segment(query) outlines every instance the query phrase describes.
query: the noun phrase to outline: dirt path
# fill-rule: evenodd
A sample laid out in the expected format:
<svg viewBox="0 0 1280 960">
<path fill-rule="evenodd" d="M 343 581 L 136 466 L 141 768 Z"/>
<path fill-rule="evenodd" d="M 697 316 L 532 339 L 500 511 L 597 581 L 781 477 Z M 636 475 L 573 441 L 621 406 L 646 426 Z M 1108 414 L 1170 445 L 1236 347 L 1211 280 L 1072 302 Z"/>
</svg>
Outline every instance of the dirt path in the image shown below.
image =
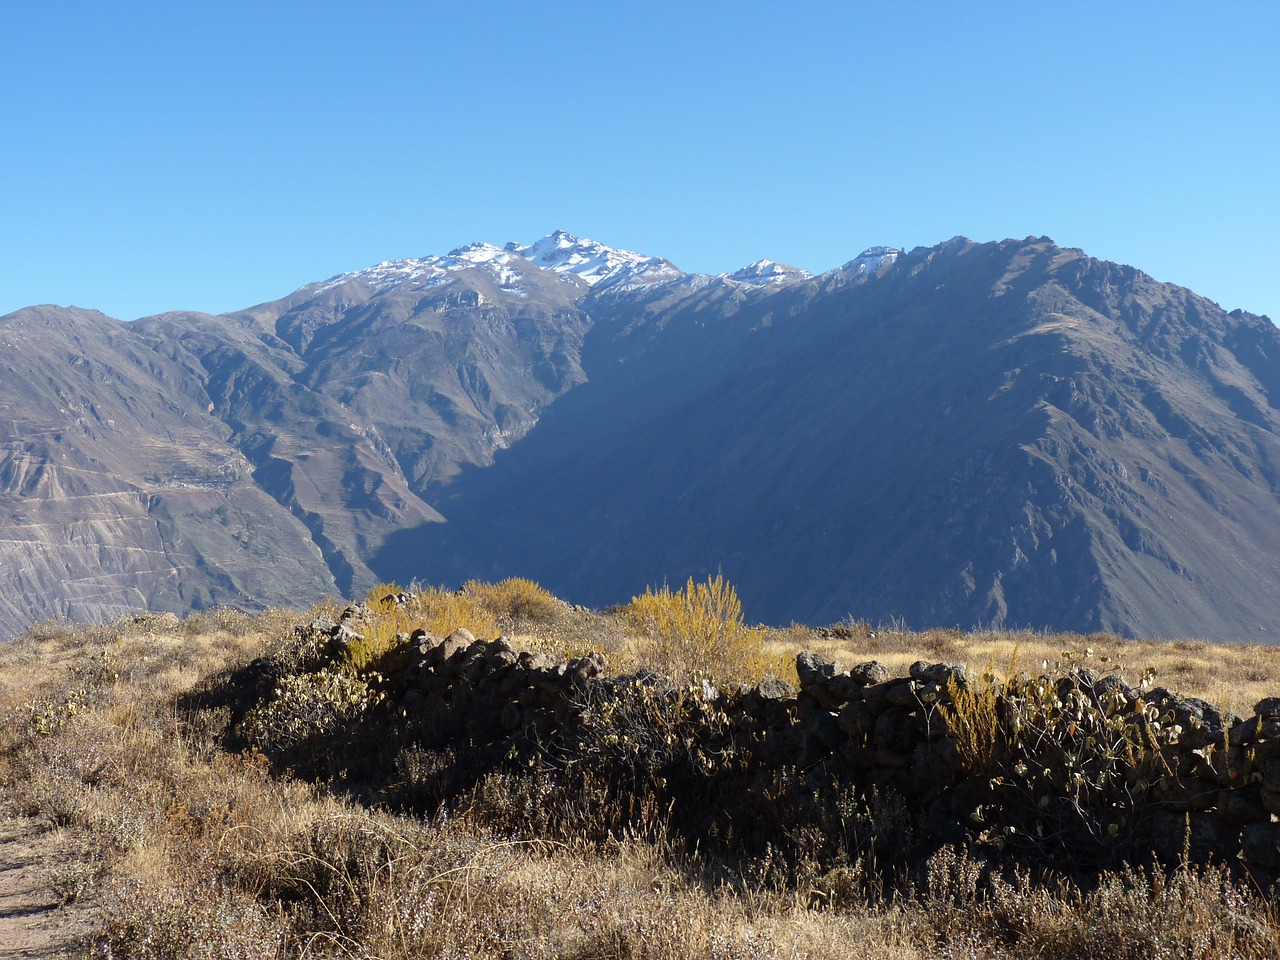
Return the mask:
<svg viewBox="0 0 1280 960">
<path fill-rule="evenodd" d="M 86 956 L 84 939 L 93 929 L 92 907 L 81 903 L 61 907 L 52 886 L 56 872 L 65 861 L 69 842 L 57 832 L 44 830 L 34 820 L 6 818 L 0 815 L 0 960 L 71 958 Z"/>
</svg>

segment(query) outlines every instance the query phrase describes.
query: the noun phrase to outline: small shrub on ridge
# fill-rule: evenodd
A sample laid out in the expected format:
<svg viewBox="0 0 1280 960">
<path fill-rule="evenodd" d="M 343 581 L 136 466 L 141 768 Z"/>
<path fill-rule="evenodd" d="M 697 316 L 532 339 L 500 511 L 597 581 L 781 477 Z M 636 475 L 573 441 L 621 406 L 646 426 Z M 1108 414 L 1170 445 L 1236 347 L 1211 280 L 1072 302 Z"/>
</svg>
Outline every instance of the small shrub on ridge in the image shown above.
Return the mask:
<svg viewBox="0 0 1280 960">
<path fill-rule="evenodd" d="M 691 577 L 683 590 L 674 592 L 665 586 L 656 592 L 650 587 L 643 596 L 634 597 L 624 610 L 628 623 L 648 640 L 650 659 L 656 669 L 680 679 L 708 678 L 720 681 L 759 682 L 771 666 L 764 649 L 765 630 L 744 625 L 737 591 L 718 574 L 704 583 L 696 583 Z"/>
<path fill-rule="evenodd" d="M 522 620 L 526 621 L 545 622 L 551 619 L 557 611 L 558 602 L 554 596 L 534 581 L 519 577 L 506 579 L 494 584 L 471 580 L 463 585 L 464 594 L 477 598 L 485 608 L 499 617 L 517 621 Z"/>
</svg>

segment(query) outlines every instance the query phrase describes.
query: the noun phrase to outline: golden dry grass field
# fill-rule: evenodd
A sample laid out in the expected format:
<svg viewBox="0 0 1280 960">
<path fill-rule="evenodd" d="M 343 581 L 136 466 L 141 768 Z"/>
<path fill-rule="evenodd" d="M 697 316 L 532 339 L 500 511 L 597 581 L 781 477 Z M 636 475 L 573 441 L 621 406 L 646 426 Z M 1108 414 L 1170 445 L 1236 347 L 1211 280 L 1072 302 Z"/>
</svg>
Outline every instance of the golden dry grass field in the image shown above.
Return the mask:
<svg viewBox="0 0 1280 960">
<path fill-rule="evenodd" d="M 0 801 L 5 818 L 58 836 L 63 858 L 40 868 L 45 895 L 66 905 L 67 935 L 41 946 L 46 955 L 128 958 L 573 958 L 728 958 L 1273 957 L 1280 955 L 1280 923 L 1272 900 L 1209 869 L 1107 876 L 1095 889 L 1037 883 L 1024 874 L 977 882 L 976 867 L 958 850 L 936 858 L 927 882 L 908 894 L 823 878 L 840 895 L 815 898 L 812 886 L 778 882 L 760 862 L 714 863 L 660 834 L 614 836 L 603 842 L 506 830 L 486 813 L 483 796 L 419 819 L 362 803 L 352 791 L 280 775 L 258 754 L 224 750 L 230 708 L 207 696 L 193 709 L 191 691 L 216 691 L 229 672 L 276 648 L 295 626 L 340 606 L 330 603 L 309 611 L 146 616 L 95 627 L 43 625 L 0 649 Z M 878 658 L 897 676 L 914 660 L 958 662 L 981 670 L 1038 672 L 1076 663 L 1135 679 L 1154 667 L 1157 682 L 1241 713 L 1280 686 L 1280 649 L 1024 633 L 913 632 L 854 624 L 828 629 L 770 629 L 759 636 L 756 667 L 785 673 L 801 648 L 850 664 Z M 629 611 L 591 612 L 496 585 L 470 584 L 453 616 L 503 632 L 519 647 L 565 656 L 596 650 L 619 672 L 646 663 L 652 640 Z"/>
</svg>

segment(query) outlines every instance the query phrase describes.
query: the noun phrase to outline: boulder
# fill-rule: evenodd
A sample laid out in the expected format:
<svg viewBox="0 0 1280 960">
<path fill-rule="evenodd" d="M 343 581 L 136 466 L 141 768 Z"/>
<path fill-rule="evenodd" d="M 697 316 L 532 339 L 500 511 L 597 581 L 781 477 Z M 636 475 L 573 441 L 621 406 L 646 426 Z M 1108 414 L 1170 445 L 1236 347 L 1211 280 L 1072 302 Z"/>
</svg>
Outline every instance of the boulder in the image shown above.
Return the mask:
<svg viewBox="0 0 1280 960">
<path fill-rule="evenodd" d="M 825 661 L 808 651 L 803 651 L 796 656 L 796 666 L 801 690 L 806 692 L 812 687 L 819 687 L 824 686 L 841 671 L 838 663 Z"/>
<path fill-rule="evenodd" d="M 871 743 L 876 750 L 905 755 L 909 760 L 917 742 L 916 725 L 910 713 L 903 707 L 890 707 L 876 719 Z"/>
<path fill-rule="evenodd" d="M 1160 859 L 1169 864 L 1179 864 L 1185 857 L 1197 864 L 1233 862 L 1241 847 L 1241 828 L 1223 822 L 1211 813 L 1160 811 L 1152 819 L 1152 849 Z"/>
<path fill-rule="evenodd" d="M 876 718 L 864 701 L 854 701 L 841 708 L 837 717 L 838 726 L 848 737 L 852 738 L 860 743 L 864 742 L 874 728 Z"/>
<path fill-rule="evenodd" d="M 887 684 L 885 690 L 885 701 L 889 706 L 909 709 L 913 709 L 922 705 L 922 701 L 920 695 L 921 689 L 918 682 L 910 679 L 898 679 Z"/>
<path fill-rule="evenodd" d="M 889 679 L 889 673 L 886 667 L 877 661 L 869 661 L 857 665 L 849 670 L 849 676 L 856 682 L 864 686 L 883 683 Z"/>
<path fill-rule="evenodd" d="M 1280 718 L 1280 697 L 1268 697 L 1258 702 L 1254 708 L 1254 712 L 1258 717 L 1265 718 Z"/>
<path fill-rule="evenodd" d="M 1244 858 L 1250 866 L 1270 871 L 1280 870 L 1280 823 L 1270 822 L 1259 822 L 1246 825 L 1242 832 L 1242 842 Z"/>
<path fill-rule="evenodd" d="M 1224 821 L 1237 825 L 1268 822 L 1271 815 L 1262 801 L 1260 785 L 1253 785 L 1236 789 L 1224 789 L 1219 792 L 1216 804 L 1218 814 Z"/>
</svg>

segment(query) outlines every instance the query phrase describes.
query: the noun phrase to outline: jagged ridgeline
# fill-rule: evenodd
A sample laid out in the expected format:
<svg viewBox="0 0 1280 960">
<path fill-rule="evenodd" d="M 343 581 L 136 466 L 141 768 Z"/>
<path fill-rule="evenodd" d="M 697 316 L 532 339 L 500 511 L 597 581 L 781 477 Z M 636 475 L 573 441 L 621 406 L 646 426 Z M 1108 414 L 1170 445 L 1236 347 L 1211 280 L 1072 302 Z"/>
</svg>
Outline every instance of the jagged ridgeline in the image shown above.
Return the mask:
<svg viewBox="0 0 1280 960">
<path fill-rule="evenodd" d="M 902 621 L 914 627 L 996 625 L 1271 642 L 1280 634 L 1280 335 L 1266 318 L 1225 310 L 1190 291 L 1041 239 L 978 244 L 960 238 L 910 252 L 878 247 L 821 276 L 766 260 L 721 277 L 687 274 L 668 262 L 559 233 L 528 246 L 471 244 L 447 255 L 392 262 L 308 285 L 285 298 L 230 314 L 172 313 L 126 323 L 76 308 L 34 307 L 0 318 L 0 408 L 4 409 L 0 454 L 0 636 L 52 615 L 100 621 L 132 611 L 303 605 L 327 594 L 355 595 L 382 579 L 446 583 L 525 576 L 592 607 L 622 602 L 651 586 L 722 572 L 737 584 L 753 622 Z"/>
</svg>

